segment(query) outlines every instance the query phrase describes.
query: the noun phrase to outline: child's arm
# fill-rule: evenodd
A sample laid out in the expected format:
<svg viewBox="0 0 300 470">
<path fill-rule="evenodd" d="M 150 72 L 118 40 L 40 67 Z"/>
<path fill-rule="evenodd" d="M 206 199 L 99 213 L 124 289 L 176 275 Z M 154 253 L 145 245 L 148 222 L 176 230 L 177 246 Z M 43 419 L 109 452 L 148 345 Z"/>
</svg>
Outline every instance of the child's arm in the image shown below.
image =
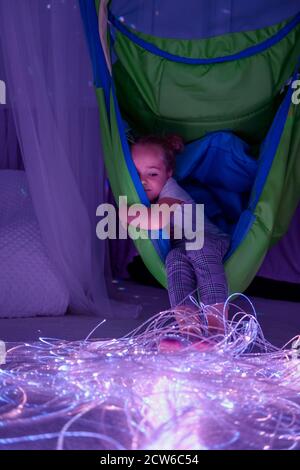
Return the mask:
<svg viewBox="0 0 300 470">
<path fill-rule="evenodd" d="M 135 227 L 146 230 L 157 230 L 166 227 L 170 222 L 170 211 L 173 211 L 184 202 L 181 200 L 170 198 L 162 198 L 155 204 L 150 207 L 147 207 L 142 204 L 136 204 L 133 208 L 134 215 L 131 214 L 130 207 L 123 205 L 119 207 L 119 217 L 124 228 L 128 224 Z"/>
</svg>

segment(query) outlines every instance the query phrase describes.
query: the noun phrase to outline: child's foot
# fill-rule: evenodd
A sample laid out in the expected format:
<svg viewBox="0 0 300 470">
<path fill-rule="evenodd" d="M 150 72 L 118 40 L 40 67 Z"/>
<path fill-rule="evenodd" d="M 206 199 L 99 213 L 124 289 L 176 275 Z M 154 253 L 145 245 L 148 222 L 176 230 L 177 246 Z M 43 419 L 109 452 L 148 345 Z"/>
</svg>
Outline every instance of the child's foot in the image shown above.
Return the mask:
<svg viewBox="0 0 300 470">
<path fill-rule="evenodd" d="M 171 353 L 180 351 L 185 350 L 195 350 L 201 352 L 212 350 L 215 346 L 217 342 L 206 339 L 202 339 L 198 338 L 195 340 L 188 340 L 184 337 L 176 336 L 171 336 L 162 339 L 159 344 L 158 348 L 160 352 L 167 353 Z"/>
<path fill-rule="evenodd" d="M 207 322 L 209 332 L 213 335 L 220 335 L 218 334 L 225 335 L 225 323 L 228 318 L 228 306 L 224 307 L 224 303 L 218 303 L 211 305 L 206 305 L 204 308 L 204 312 Z"/>
<path fill-rule="evenodd" d="M 217 345 L 215 341 L 206 336 L 211 336 L 224 335 L 225 331 L 225 322 L 227 319 L 227 307 L 224 314 L 224 303 L 219 303 L 217 304 L 205 306 L 203 313 L 206 320 L 206 325 L 201 327 L 200 312 L 195 306 L 183 305 L 176 307 L 174 310 L 175 317 L 179 327 L 179 333 L 180 334 L 164 338 L 160 341 L 159 348 L 159 352 L 174 352 L 189 348 L 195 350 L 204 352 L 213 349 Z"/>
<path fill-rule="evenodd" d="M 180 333 L 188 339 L 193 340 L 198 337 L 202 337 L 204 333 L 200 322 L 199 310 L 193 306 L 183 305 L 185 306 L 179 306 L 174 309 L 174 313 L 176 321 L 179 327 Z"/>
<path fill-rule="evenodd" d="M 176 352 L 182 350 L 186 348 L 188 344 L 186 340 L 185 339 L 178 336 L 169 336 L 171 337 L 166 337 L 161 340 L 158 347 L 159 351 L 159 352 L 168 353 Z"/>
</svg>

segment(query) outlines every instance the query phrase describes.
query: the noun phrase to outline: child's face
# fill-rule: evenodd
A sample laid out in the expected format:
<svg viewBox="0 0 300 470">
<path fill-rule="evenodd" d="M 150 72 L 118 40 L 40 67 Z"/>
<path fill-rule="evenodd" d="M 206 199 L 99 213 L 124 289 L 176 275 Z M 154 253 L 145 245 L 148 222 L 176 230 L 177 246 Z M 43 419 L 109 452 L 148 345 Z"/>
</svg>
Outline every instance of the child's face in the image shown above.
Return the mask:
<svg viewBox="0 0 300 470">
<path fill-rule="evenodd" d="M 146 144 L 135 144 L 132 148 L 132 154 L 133 160 L 146 193 L 150 201 L 154 201 L 158 196 L 169 177 L 172 177 L 172 170 L 167 170 L 163 155 L 163 150 L 158 145 Z"/>
</svg>

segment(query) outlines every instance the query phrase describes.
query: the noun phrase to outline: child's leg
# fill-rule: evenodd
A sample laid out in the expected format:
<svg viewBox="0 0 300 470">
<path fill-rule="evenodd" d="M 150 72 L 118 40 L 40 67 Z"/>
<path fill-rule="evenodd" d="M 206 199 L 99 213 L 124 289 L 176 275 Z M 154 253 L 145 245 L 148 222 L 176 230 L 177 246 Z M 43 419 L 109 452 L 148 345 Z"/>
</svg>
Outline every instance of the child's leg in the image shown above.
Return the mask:
<svg viewBox="0 0 300 470">
<path fill-rule="evenodd" d="M 186 253 L 190 260 L 194 268 L 197 281 L 199 297 L 201 302 L 207 306 L 205 312 L 207 317 L 208 325 L 215 333 L 224 332 L 223 314 L 224 304 L 228 296 L 228 290 L 227 281 L 222 260 L 229 246 L 229 240 L 220 238 L 206 236 L 202 250 L 187 250 Z M 227 319 L 227 311 L 225 312 L 225 319 Z"/>
<path fill-rule="evenodd" d="M 197 281 L 192 263 L 186 254 L 184 247 L 177 247 L 172 249 L 171 249 L 166 258 L 166 268 L 168 284 L 168 291 L 171 307 L 174 308 L 180 304 L 180 305 L 193 308 L 195 306 L 189 298 L 189 296 L 197 287 Z"/>
<path fill-rule="evenodd" d="M 175 316 L 181 330 L 182 331 L 191 333 L 196 329 L 195 334 L 197 334 L 199 329 L 199 311 L 188 296 L 193 293 L 197 287 L 197 282 L 193 266 L 185 251 L 185 247 L 178 247 L 172 249 L 168 254 L 166 260 L 166 268 L 168 283 L 168 291 L 171 308 L 175 310 Z"/>
</svg>

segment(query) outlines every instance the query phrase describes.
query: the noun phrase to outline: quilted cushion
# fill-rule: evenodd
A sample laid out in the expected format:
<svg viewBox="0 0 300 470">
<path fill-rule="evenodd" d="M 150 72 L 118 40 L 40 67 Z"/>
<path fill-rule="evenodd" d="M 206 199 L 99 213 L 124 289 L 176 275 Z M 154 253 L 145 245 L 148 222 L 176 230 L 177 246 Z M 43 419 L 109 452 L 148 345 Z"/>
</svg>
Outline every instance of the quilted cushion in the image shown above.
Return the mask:
<svg viewBox="0 0 300 470">
<path fill-rule="evenodd" d="M 63 281 L 47 255 L 46 250 L 43 244 L 38 223 L 34 210 L 27 183 L 25 171 L 1 170 L 0 175 L 0 317 L 18 317 L 47 315 L 63 315 L 67 309 L 69 298 L 67 289 Z"/>
</svg>

